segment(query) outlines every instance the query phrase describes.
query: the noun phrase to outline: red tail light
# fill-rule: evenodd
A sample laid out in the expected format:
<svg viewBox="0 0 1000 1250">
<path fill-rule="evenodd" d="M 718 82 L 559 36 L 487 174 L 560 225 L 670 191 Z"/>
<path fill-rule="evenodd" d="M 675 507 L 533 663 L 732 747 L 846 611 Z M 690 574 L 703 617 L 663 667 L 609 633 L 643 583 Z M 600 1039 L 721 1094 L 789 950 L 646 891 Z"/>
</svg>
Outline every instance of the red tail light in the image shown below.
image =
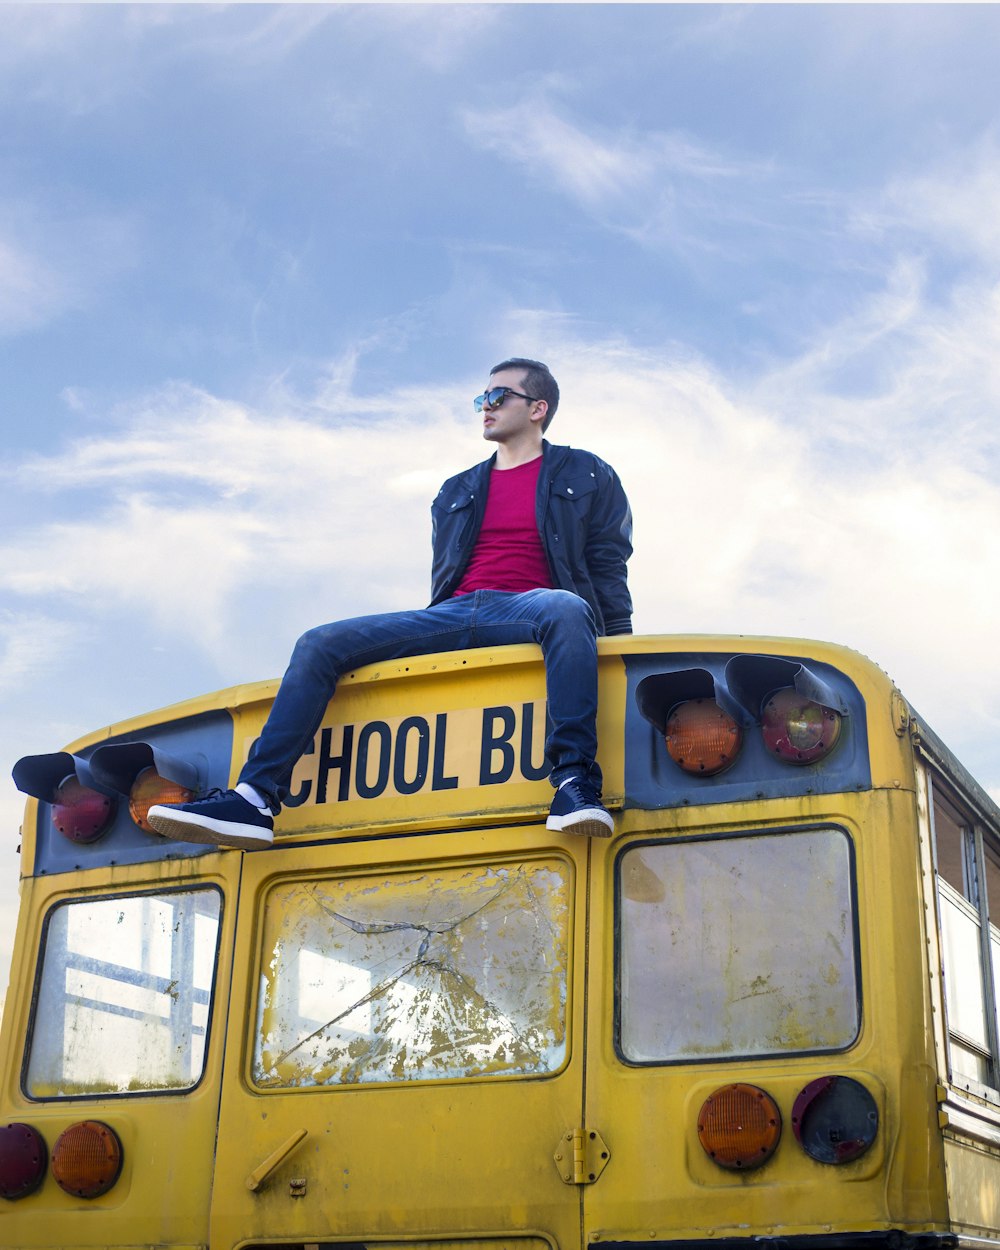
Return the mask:
<svg viewBox="0 0 1000 1250">
<path fill-rule="evenodd" d="M 835 710 L 803 697 L 792 686 L 775 692 L 765 701 L 762 711 L 762 734 L 767 749 L 786 762 L 794 764 L 808 764 L 820 760 L 831 751 L 839 739 L 842 723 L 841 714 Z"/>
<path fill-rule="evenodd" d="M 831 1075 L 814 1080 L 800 1092 L 793 1105 L 792 1126 L 796 1138 L 809 1156 L 820 1163 L 839 1164 L 850 1162 L 864 1154 L 874 1141 L 878 1128 L 878 1108 L 872 1095 L 864 1085 L 850 1077 Z"/>
<path fill-rule="evenodd" d="M 84 844 L 96 841 L 107 831 L 114 819 L 117 805 L 110 796 L 85 786 L 72 773 L 64 779 L 57 788 L 52 801 L 52 821 L 55 828 L 70 841 Z"/>
<path fill-rule="evenodd" d="M 47 1148 L 44 1140 L 35 1128 L 23 1123 L 12 1123 L 0 1128 L 0 1197 L 13 1201 L 32 1193 L 43 1182 L 47 1164 Z"/>
</svg>

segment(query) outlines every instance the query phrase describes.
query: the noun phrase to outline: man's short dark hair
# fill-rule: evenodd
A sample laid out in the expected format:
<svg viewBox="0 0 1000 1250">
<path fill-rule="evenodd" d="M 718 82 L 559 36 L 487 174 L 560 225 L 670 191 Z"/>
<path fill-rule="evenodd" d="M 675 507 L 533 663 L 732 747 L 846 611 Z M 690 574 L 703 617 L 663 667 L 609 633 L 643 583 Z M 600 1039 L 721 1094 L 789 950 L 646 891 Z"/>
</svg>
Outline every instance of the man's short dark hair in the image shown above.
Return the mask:
<svg viewBox="0 0 1000 1250">
<path fill-rule="evenodd" d="M 548 406 L 546 415 L 542 425 L 543 432 L 547 429 L 557 411 L 559 400 L 559 386 L 545 364 L 539 361 L 523 358 L 513 358 L 504 361 L 493 367 L 490 372 L 490 376 L 508 369 L 520 369 L 524 371 L 522 385 L 525 393 L 536 399 L 545 400 Z"/>
</svg>

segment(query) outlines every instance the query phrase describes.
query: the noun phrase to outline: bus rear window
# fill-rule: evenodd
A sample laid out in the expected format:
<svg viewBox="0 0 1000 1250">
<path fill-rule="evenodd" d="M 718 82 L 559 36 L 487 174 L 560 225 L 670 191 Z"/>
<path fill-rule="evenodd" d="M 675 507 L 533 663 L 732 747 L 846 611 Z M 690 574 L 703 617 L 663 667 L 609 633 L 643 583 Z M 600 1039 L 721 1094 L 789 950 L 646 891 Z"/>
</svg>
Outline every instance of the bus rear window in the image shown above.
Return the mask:
<svg viewBox="0 0 1000 1250">
<path fill-rule="evenodd" d="M 26 1067 L 25 1092 L 34 1099 L 185 1090 L 197 1084 L 203 1069 L 212 986 L 218 946 L 221 896 L 217 889 L 204 889 L 87 899 L 58 904 L 48 915 Z"/>
<path fill-rule="evenodd" d="M 571 877 L 569 864 L 555 858 L 279 882 L 264 899 L 262 959 L 252 1078 L 257 1087 L 287 1088 L 552 1073 L 564 1064 Z"/>
<path fill-rule="evenodd" d="M 841 830 L 821 829 L 789 833 L 672 842 L 636 847 L 623 853 L 619 867 L 619 962 L 618 1045 L 624 1060 L 635 1063 L 666 1063 L 839 1050 L 851 1045 L 859 1028 L 859 992 L 850 840 Z"/>
</svg>

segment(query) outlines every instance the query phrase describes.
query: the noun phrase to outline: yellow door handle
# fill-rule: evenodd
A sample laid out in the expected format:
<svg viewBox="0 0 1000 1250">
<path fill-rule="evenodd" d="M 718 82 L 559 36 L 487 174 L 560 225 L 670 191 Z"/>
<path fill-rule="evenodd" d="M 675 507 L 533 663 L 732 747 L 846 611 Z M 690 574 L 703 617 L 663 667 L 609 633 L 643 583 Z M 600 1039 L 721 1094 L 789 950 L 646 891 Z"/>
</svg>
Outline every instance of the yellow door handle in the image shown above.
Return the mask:
<svg viewBox="0 0 1000 1250">
<path fill-rule="evenodd" d="M 307 1130 L 299 1129 L 293 1135 L 262 1162 L 246 1179 L 246 1188 L 252 1192 L 257 1192 L 271 1174 L 293 1151 L 307 1135 Z"/>
</svg>

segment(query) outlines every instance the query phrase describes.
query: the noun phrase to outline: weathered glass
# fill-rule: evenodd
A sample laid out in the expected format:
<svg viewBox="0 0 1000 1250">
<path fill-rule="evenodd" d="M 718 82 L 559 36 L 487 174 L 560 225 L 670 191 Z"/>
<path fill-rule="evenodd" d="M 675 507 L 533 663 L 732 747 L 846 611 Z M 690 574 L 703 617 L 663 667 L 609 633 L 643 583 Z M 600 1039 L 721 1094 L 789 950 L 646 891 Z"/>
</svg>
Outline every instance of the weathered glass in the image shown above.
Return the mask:
<svg viewBox="0 0 1000 1250">
<path fill-rule="evenodd" d="M 828 1050 L 846 1047 L 855 1039 L 859 1023 L 850 845 L 844 832 L 823 830 L 666 843 L 631 849 L 622 857 L 619 886 L 620 1049 L 633 1062 L 670 1062 Z"/>
<path fill-rule="evenodd" d="M 566 1000 L 571 871 L 565 862 L 549 859 L 280 882 L 270 889 L 264 903 L 262 956 L 252 1076 L 257 1086 L 286 1087 L 549 1073 L 561 1067 L 566 1055 Z"/>
<path fill-rule="evenodd" d="M 940 909 L 943 941 L 944 984 L 947 1001 L 947 1016 L 949 1029 L 988 1053 L 989 1046 L 986 1018 L 986 1006 L 982 976 L 981 923 L 977 910 L 946 883 L 939 880 Z"/>
<path fill-rule="evenodd" d="M 217 952 L 221 896 L 215 889 L 77 900 L 59 904 L 50 912 L 46 926 L 38 996 L 34 1011 L 27 1076 L 27 1091 L 36 1098 L 186 1089 L 197 1083 L 203 1068 L 211 991 Z"/>
</svg>

